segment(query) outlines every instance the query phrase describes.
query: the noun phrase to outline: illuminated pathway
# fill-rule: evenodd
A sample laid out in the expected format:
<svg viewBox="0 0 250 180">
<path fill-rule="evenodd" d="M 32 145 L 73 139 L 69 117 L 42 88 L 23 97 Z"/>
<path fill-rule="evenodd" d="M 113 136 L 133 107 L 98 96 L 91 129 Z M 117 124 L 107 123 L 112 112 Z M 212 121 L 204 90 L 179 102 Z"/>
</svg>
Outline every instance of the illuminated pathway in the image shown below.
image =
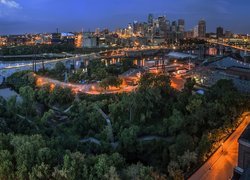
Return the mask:
<svg viewBox="0 0 250 180">
<path fill-rule="evenodd" d="M 221 147 L 208 159 L 206 163 L 191 176 L 189 180 L 224 180 L 231 179 L 233 175 L 234 168 L 237 166 L 238 158 L 238 139 L 245 129 L 249 123 L 250 119 L 250 116 L 246 116 L 245 119 L 243 115 L 244 120 L 243 121 L 233 134 L 224 142 L 223 147 Z"/>
<path fill-rule="evenodd" d="M 40 87 L 44 85 L 49 84 L 51 87 L 58 86 L 66 88 L 70 88 L 73 92 L 78 93 L 78 92 L 95 95 L 102 94 L 113 94 L 126 92 L 130 92 L 134 91 L 137 87 L 138 86 L 125 86 L 118 89 L 119 88 L 115 88 L 104 91 L 98 90 L 98 83 L 87 84 L 81 85 L 83 84 L 79 84 L 67 83 L 63 82 L 53 79 L 45 77 L 40 77 L 42 76 L 35 75 L 37 78 L 36 83 L 38 87 Z"/>
</svg>

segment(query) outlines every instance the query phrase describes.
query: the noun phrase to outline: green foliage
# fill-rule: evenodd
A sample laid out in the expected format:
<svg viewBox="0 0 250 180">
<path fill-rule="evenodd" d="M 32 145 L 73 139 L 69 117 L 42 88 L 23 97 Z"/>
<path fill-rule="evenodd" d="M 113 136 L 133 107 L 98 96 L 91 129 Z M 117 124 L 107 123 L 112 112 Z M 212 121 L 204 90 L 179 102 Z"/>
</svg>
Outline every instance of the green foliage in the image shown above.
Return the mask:
<svg viewBox="0 0 250 180">
<path fill-rule="evenodd" d="M 52 104 L 66 104 L 71 103 L 74 99 L 73 93 L 72 93 L 71 89 L 67 88 L 63 88 L 59 86 L 56 86 L 52 91 L 50 94 L 50 99 L 49 103 Z"/>
<path fill-rule="evenodd" d="M 32 180 L 50 179 L 51 179 L 51 173 L 49 168 L 50 168 L 49 166 L 43 163 L 40 165 L 35 165 L 32 169 L 31 173 L 29 173 L 29 179 Z"/>
<path fill-rule="evenodd" d="M 124 173 L 125 173 L 125 175 L 126 179 L 135 180 L 152 180 L 154 179 L 151 173 L 152 173 L 152 169 L 148 167 L 143 166 L 143 165 L 139 163 L 134 165 L 132 165 L 127 168 Z"/>
<path fill-rule="evenodd" d="M 42 87 L 37 91 L 37 97 L 38 101 L 43 103 L 45 104 L 49 104 L 50 98 L 50 90 L 51 92 L 50 87 L 49 85 L 46 85 Z"/>
<path fill-rule="evenodd" d="M 183 172 L 180 168 L 180 166 L 177 162 L 173 161 L 171 161 L 168 166 L 168 170 L 169 176 L 175 180 L 183 180 L 184 178 Z"/>
<path fill-rule="evenodd" d="M 32 73 L 29 71 L 19 71 L 21 72 L 17 72 L 13 74 L 9 77 L 7 79 L 7 85 L 11 86 L 13 88 L 17 91 L 22 87 L 25 86 L 29 86 L 33 88 L 35 87 L 35 79 L 33 75 L 32 77 Z"/>
<path fill-rule="evenodd" d="M 20 95 L 22 98 L 22 107 L 24 110 L 26 117 L 29 115 L 31 115 L 33 111 L 33 106 L 34 102 L 35 94 L 34 90 L 29 86 L 24 86 L 26 87 L 22 87 L 19 89 Z"/>
<path fill-rule="evenodd" d="M 144 90 L 150 88 L 159 88 L 165 91 L 169 90 L 170 88 L 170 82 L 169 77 L 163 74 L 157 75 L 152 74 L 148 73 L 144 75 L 143 75 L 141 79 L 140 78 L 139 86 L 141 90 Z"/>
<path fill-rule="evenodd" d="M 21 46 L 9 47 L 5 47 L 1 48 L 0 53 L 2 55 L 6 55 L 4 56 L 11 55 L 24 55 L 35 54 L 50 53 L 54 53 L 71 52 L 75 50 L 75 49 L 74 45 L 66 44 L 58 44 L 56 45 L 45 45 L 27 46 Z"/>
<path fill-rule="evenodd" d="M 12 157 L 11 153 L 7 150 L 0 150 L 0 178 L 3 179 L 13 179 L 14 177 L 14 166 L 12 162 Z"/>
<path fill-rule="evenodd" d="M 59 75 L 59 74 L 63 74 L 66 70 L 66 69 L 65 65 L 61 62 L 57 62 L 55 65 L 54 71 Z"/>
<path fill-rule="evenodd" d="M 78 100 L 73 102 L 74 96 L 70 90 L 58 87 L 51 89 L 48 85 L 36 90 L 33 86 L 21 85 L 19 92 L 23 99 L 21 102 L 17 102 L 15 97 L 5 100 L 0 97 L 0 132 L 6 134 L 0 134 L 0 179 L 54 179 L 65 180 L 70 179 L 74 180 L 83 179 L 160 179 L 161 174 L 165 174 L 170 179 L 181 179 L 198 164 L 205 160 L 209 154 L 213 145 L 227 135 L 240 122 L 236 119 L 242 112 L 250 108 L 249 97 L 238 93 L 234 87 L 232 82 L 223 80 L 218 83 L 206 92 L 204 96 L 192 94 L 194 81 L 189 79 L 182 92 L 177 92 L 170 87 L 169 77 L 163 74 L 158 75 L 146 74 L 141 80 L 138 91 L 128 94 L 91 96 L 87 95 L 80 95 Z M 90 65 L 90 76 L 108 78 L 111 74 L 104 65 L 96 63 L 98 65 Z M 96 110 L 96 106 L 100 107 L 110 119 L 114 136 L 114 144 L 110 144 L 107 134 L 107 123 L 100 113 Z M 103 68 L 105 76 L 96 74 L 94 67 Z M 33 113 L 38 104 L 42 107 L 41 113 Z M 89 138 L 100 143 L 83 142 Z M 59 109 L 66 109 L 70 107 L 68 111 L 62 111 Z"/>
<path fill-rule="evenodd" d="M 114 76 L 110 76 L 106 78 L 101 81 L 100 86 L 101 87 L 105 89 L 106 89 L 110 86 L 113 87 L 117 87 L 117 88 L 122 84 L 122 80 L 119 78 Z"/>
</svg>

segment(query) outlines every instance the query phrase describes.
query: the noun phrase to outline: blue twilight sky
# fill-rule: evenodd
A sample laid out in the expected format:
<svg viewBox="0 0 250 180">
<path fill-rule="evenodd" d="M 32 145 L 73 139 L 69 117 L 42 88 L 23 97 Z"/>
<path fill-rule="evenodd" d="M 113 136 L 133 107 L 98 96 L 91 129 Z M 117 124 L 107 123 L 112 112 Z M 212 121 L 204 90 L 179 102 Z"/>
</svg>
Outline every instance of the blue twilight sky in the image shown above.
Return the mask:
<svg viewBox="0 0 250 180">
<path fill-rule="evenodd" d="M 217 26 L 222 26 L 226 29 L 238 33 L 250 33 L 250 10 L 250 0 L 0 0 L 0 34 L 15 34 L 29 32 L 27 33 L 46 32 L 54 32 L 58 26 L 60 31 L 81 31 L 82 27 L 85 31 L 89 30 L 93 30 L 98 27 L 103 28 L 107 27 L 113 29 L 120 27 L 125 27 L 129 22 L 133 22 L 135 20 L 142 21 L 146 21 L 148 13 L 152 13 L 156 15 L 166 14 L 169 20 L 174 20 L 180 18 L 186 19 L 186 29 L 191 29 L 197 24 L 198 20 L 204 18 L 207 22 L 207 28 L 209 32 L 214 31 Z"/>
</svg>

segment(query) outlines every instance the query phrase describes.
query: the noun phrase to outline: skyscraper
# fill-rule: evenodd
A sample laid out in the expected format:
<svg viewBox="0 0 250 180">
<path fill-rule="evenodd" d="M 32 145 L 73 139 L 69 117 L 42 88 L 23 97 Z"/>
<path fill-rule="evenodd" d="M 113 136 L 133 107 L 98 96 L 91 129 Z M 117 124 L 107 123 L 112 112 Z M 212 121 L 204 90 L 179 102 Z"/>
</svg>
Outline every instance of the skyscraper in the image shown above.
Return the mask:
<svg viewBox="0 0 250 180">
<path fill-rule="evenodd" d="M 178 31 L 180 32 L 184 32 L 185 28 L 185 23 L 184 19 L 179 19 L 178 22 Z"/>
<path fill-rule="evenodd" d="M 216 32 L 217 38 L 222 38 L 224 35 L 224 31 L 222 27 L 217 27 Z"/>
<path fill-rule="evenodd" d="M 177 32 L 177 25 L 176 21 L 173 21 L 172 24 L 171 28 L 172 32 Z"/>
<path fill-rule="evenodd" d="M 199 36 L 199 26 L 198 25 L 194 27 L 193 32 L 193 36 L 194 38 L 198 38 Z"/>
<path fill-rule="evenodd" d="M 167 24 L 166 17 L 165 16 L 161 16 L 159 17 L 158 17 L 160 32 L 161 30 L 164 34 L 167 30 Z"/>
<path fill-rule="evenodd" d="M 153 14 L 149 14 L 148 17 L 148 23 L 149 25 L 153 25 L 153 22 L 154 18 Z"/>
<path fill-rule="evenodd" d="M 204 38 L 206 35 L 206 21 L 204 20 L 200 20 L 198 24 L 198 37 L 200 38 Z"/>
</svg>

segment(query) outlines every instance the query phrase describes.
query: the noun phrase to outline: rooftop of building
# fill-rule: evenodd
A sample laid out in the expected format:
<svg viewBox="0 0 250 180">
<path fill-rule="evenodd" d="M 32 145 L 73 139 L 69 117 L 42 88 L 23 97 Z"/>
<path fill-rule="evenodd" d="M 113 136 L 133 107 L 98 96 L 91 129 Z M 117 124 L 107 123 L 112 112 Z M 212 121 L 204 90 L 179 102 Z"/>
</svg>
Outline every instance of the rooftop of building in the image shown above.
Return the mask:
<svg viewBox="0 0 250 180">
<path fill-rule="evenodd" d="M 241 135 L 239 139 L 239 140 L 243 140 L 242 141 L 250 143 L 250 125 L 247 126 L 247 127 Z"/>
<path fill-rule="evenodd" d="M 190 58 L 193 59 L 197 58 L 197 56 L 188 54 L 187 53 L 177 52 L 171 52 L 166 55 L 171 58 L 182 59 L 186 59 Z"/>
<path fill-rule="evenodd" d="M 240 178 L 239 180 L 249 180 L 250 178 L 250 168 L 249 168 L 245 170 L 243 174 Z"/>
<path fill-rule="evenodd" d="M 235 59 L 231 57 L 227 57 L 223 58 L 220 60 L 210 63 L 209 66 L 213 66 L 219 68 L 228 68 L 235 67 L 247 69 L 250 69 L 250 63 L 246 63 L 242 61 Z"/>
</svg>

